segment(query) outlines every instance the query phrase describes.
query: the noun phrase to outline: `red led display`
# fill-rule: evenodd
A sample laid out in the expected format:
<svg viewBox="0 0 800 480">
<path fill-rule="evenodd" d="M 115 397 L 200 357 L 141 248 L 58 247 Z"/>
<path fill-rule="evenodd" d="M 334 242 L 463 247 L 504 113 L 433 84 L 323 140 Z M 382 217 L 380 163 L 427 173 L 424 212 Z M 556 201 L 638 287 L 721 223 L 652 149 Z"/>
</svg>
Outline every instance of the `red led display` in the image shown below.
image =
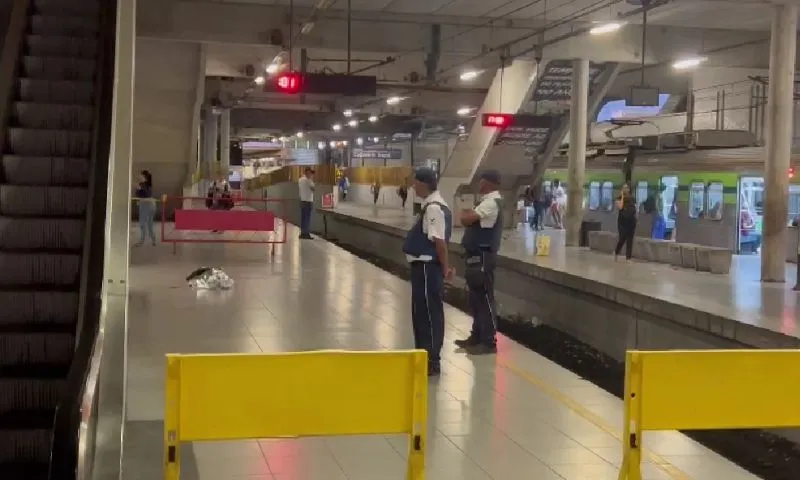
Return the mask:
<svg viewBox="0 0 800 480">
<path fill-rule="evenodd" d="M 503 128 L 508 127 L 512 123 L 513 119 L 513 115 L 509 114 L 494 113 L 482 114 L 482 125 L 486 127 Z"/>
<path fill-rule="evenodd" d="M 788 170 L 788 177 L 790 178 L 794 178 L 795 174 L 795 169 L 794 167 L 790 167 Z"/>
<path fill-rule="evenodd" d="M 293 72 L 287 72 L 279 75 L 276 79 L 276 87 L 279 92 L 294 94 L 300 92 L 302 85 L 302 77 L 300 74 Z"/>
</svg>

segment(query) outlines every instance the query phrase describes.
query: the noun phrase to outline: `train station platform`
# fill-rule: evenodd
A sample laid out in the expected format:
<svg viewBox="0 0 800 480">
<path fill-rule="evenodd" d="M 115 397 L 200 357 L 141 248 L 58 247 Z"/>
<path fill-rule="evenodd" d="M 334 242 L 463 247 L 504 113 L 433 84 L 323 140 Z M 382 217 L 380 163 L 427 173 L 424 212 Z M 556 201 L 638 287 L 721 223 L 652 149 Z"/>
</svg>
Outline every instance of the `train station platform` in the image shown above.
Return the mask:
<svg viewBox="0 0 800 480">
<path fill-rule="evenodd" d="M 535 233 L 523 224 L 518 229 L 505 233 L 500 253 L 497 286 L 503 314 L 549 323 L 617 359 L 622 359 L 626 349 L 723 348 L 728 347 L 783 348 L 800 346 L 800 310 L 798 295 L 794 290 L 796 265 L 786 264 L 787 284 L 761 284 L 760 279 L 760 264 L 757 256 L 735 256 L 730 275 L 718 275 L 674 268 L 670 266 L 643 262 L 615 262 L 611 256 L 579 248 L 564 248 L 561 231 L 547 229 L 539 234 L 552 236 L 550 256 L 535 256 Z M 414 220 L 410 211 L 340 203 L 335 210 L 322 211 L 328 236 L 376 255 L 402 263 L 402 258 L 392 251 Z M 459 242 L 462 230 L 456 229 L 451 240 L 455 245 Z M 559 297 L 560 302 L 543 301 Z M 372 245 L 381 245 L 380 249 L 372 249 Z"/>
<path fill-rule="evenodd" d="M 183 245 L 174 255 L 170 245 L 136 247 L 131 254 L 127 360 L 127 414 L 123 468 L 124 480 L 162 479 L 165 365 L 165 353 L 289 352 L 322 349 L 382 350 L 412 348 L 409 283 L 324 240 L 299 241 L 296 228 L 289 226 L 288 243 L 277 248 L 273 258 L 258 246 L 214 245 Z M 616 480 L 621 452 L 623 402 L 598 387 L 505 337 L 500 337 L 498 356 L 470 357 L 456 351 L 452 340 L 465 336 L 471 320 L 458 309 L 446 305 L 447 325 L 441 377 L 429 381 L 427 480 Z M 193 444 L 182 450 L 182 480 L 388 480 L 405 478 L 406 440 L 400 436 L 326 437 Z M 757 478 L 677 432 L 645 433 L 645 480 L 742 479 Z M 236 282 L 231 291 L 193 291 L 183 278 L 202 264 L 222 267 Z M 576 261 L 555 256 L 546 261 L 572 266 Z M 275 395 L 281 395 L 281 385 L 275 385 Z M 255 380 L 270 383 L 269 377 Z M 602 275 L 603 266 L 594 268 Z"/>
</svg>

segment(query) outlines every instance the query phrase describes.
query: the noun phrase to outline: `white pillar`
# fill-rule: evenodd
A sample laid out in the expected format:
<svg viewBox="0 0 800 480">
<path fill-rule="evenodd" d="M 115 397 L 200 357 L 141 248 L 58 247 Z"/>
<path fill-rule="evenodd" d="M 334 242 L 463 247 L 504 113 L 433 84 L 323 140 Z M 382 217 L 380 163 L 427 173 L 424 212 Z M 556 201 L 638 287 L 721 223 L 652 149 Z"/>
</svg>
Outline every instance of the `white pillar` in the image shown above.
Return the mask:
<svg viewBox="0 0 800 480">
<path fill-rule="evenodd" d="M 763 220 L 761 263 L 761 278 L 763 282 L 785 282 L 786 248 L 787 250 L 788 193 L 789 183 L 788 172 L 793 139 L 794 79 L 795 74 L 796 40 L 798 21 L 798 5 L 775 5 L 773 9 L 771 35 L 770 66 L 766 118 L 767 128 L 765 170 L 765 212 Z"/>
<path fill-rule="evenodd" d="M 220 164 L 221 171 L 226 180 L 227 180 L 230 169 L 230 123 L 231 113 L 230 109 L 226 108 L 222 112 L 219 119 Z"/>
<path fill-rule="evenodd" d="M 202 163 L 204 164 L 203 170 L 213 177 L 216 173 L 217 155 L 217 145 L 219 133 L 218 122 L 218 116 L 215 115 L 211 107 L 208 105 L 204 111 L 204 143 Z"/>
<path fill-rule="evenodd" d="M 564 224 L 566 231 L 566 246 L 578 246 L 580 241 L 580 228 L 583 217 L 583 195 L 584 191 L 586 148 L 588 120 L 589 66 L 589 61 L 584 59 L 574 60 L 573 67 L 570 115 L 570 129 L 567 182 L 567 208 Z"/>
</svg>

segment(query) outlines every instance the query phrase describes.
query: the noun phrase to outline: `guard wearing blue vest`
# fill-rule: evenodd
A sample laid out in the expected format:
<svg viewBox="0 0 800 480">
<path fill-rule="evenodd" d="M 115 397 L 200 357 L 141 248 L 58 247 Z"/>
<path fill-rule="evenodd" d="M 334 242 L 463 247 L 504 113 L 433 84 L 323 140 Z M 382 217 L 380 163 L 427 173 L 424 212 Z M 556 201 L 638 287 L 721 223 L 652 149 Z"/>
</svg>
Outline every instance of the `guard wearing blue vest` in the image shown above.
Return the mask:
<svg viewBox="0 0 800 480">
<path fill-rule="evenodd" d="M 403 248 L 411 267 L 412 307 L 412 318 L 415 347 L 428 351 L 428 375 L 433 376 L 440 374 L 440 354 L 444 337 L 444 311 L 443 298 L 444 280 L 453 274 L 449 264 L 447 247 L 452 231 L 452 215 L 450 209 L 438 191 L 436 173 L 430 168 L 420 168 L 415 172 L 413 186 L 417 196 L 423 200 L 416 224 L 407 232 Z"/>
<path fill-rule="evenodd" d="M 479 186 L 480 201 L 474 209 L 461 211 L 460 222 L 465 228 L 462 243 L 465 264 L 464 275 L 468 289 L 468 300 L 473 319 L 472 331 L 468 339 L 456 340 L 456 345 L 475 355 L 496 353 L 496 305 L 494 292 L 496 257 L 502 239 L 503 217 L 502 198 L 498 190 L 500 183 L 500 176 L 497 171 L 485 171 L 480 175 Z"/>
</svg>

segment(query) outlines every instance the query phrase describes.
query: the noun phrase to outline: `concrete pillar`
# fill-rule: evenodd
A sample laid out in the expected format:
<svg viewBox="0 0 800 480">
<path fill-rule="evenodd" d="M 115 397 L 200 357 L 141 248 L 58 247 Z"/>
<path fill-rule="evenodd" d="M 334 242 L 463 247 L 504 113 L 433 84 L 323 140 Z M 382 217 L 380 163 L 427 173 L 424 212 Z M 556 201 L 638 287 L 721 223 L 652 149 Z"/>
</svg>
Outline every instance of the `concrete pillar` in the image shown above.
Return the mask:
<svg viewBox="0 0 800 480">
<path fill-rule="evenodd" d="M 203 166 L 203 171 L 212 176 L 216 174 L 217 152 L 217 145 L 219 133 L 218 122 L 218 116 L 214 114 L 213 109 L 207 106 L 204 111 L 204 137 L 203 156 L 202 160 Z"/>
<path fill-rule="evenodd" d="M 570 131 L 567 182 L 567 209 L 564 224 L 566 231 L 566 246 L 578 246 L 580 241 L 580 228 L 583 215 L 583 198 L 585 178 L 586 145 L 588 122 L 589 64 L 589 60 L 581 59 L 574 61 L 572 80 L 570 119 Z"/>
<path fill-rule="evenodd" d="M 784 282 L 787 244 L 788 194 L 789 181 L 788 174 L 792 144 L 794 98 L 793 100 L 798 16 L 798 5 L 775 5 L 773 9 L 771 36 L 770 63 L 767 108 L 767 129 L 765 171 L 765 209 L 763 221 L 761 264 L 761 282 Z"/>
<path fill-rule="evenodd" d="M 227 179 L 230 168 L 230 135 L 231 127 L 230 123 L 231 113 L 230 109 L 226 108 L 222 112 L 219 118 L 220 166 L 223 176 Z"/>
</svg>

